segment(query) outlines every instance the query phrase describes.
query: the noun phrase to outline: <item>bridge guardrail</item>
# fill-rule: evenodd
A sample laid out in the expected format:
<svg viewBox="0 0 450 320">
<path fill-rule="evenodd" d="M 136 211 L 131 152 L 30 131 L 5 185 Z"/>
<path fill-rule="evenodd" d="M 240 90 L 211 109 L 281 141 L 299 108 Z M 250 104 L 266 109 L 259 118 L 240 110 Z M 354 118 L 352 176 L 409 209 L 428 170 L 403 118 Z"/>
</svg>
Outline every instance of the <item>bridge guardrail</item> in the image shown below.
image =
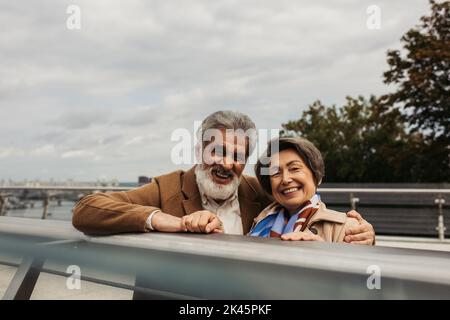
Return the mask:
<svg viewBox="0 0 450 320">
<path fill-rule="evenodd" d="M 434 207 L 436 210 L 436 223 L 435 228 L 439 240 L 444 240 L 446 231 L 444 209 L 449 206 L 446 202 L 445 197 L 450 195 L 450 189 L 444 189 L 394 188 L 319 188 L 318 192 L 323 195 L 340 194 L 348 194 L 348 204 L 350 209 L 356 209 L 360 200 L 361 195 L 371 194 L 390 195 L 408 195 L 415 194 L 419 195 L 423 194 L 430 195 L 429 204 L 426 204 L 427 207 Z M 5 214 L 6 197 L 1 195 L 1 192 L 8 192 L 20 190 L 29 190 L 40 191 L 44 192 L 42 219 L 47 219 L 51 191 L 73 191 L 88 192 L 111 191 L 123 191 L 133 189 L 132 187 L 107 187 L 101 186 L 79 187 L 53 186 L 43 187 L 9 186 L 11 187 L 0 187 L 0 216 Z M 410 204 L 411 207 L 417 204 Z"/>
<path fill-rule="evenodd" d="M 137 278 L 135 285 L 126 287 L 150 298 L 183 299 L 187 298 L 198 299 L 450 299 L 450 253 L 433 251 L 312 242 L 284 242 L 280 240 L 218 234 L 209 235 L 153 233 L 90 237 L 75 230 L 69 222 L 6 217 L 0 217 L 0 253 L 19 256 L 23 259 L 5 295 L 6 299 L 29 299 L 45 259 L 68 265 L 81 265 L 100 270 L 120 273 L 133 272 Z M 379 289 L 369 286 L 373 270 L 377 270 L 381 280 Z M 120 287 L 111 280 L 108 285 Z"/>
</svg>

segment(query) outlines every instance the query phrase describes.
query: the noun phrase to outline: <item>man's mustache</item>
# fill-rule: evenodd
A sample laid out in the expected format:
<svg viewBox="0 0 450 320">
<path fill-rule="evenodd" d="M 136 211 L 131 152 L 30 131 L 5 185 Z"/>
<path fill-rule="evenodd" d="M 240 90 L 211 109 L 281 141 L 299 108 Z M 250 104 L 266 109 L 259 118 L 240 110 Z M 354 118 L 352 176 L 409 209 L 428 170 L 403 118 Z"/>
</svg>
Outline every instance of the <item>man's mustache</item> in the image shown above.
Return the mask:
<svg viewBox="0 0 450 320">
<path fill-rule="evenodd" d="M 235 177 L 235 173 L 233 171 L 224 169 L 223 167 L 219 165 L 216 165 L 211 168 L 210 169 L 210 173 L 218 173 L 221 175 L 230 177 L 234 178 Z"/>
</svg>

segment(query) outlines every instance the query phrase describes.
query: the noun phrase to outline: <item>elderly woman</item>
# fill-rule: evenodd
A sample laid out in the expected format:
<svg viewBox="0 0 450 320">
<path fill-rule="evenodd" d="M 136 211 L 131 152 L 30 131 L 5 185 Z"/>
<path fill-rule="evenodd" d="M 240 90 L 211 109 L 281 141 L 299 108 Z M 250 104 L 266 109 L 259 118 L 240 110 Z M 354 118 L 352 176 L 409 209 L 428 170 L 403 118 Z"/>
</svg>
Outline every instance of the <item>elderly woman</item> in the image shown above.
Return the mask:
<svg viewBox="0 0 450 320">
<path fill-rule="evenodd" d="M 269 144 L 268 149 L 264 156 L 260 158 L 255 167 L 255 173 L 262 187 L 272 198 L 274 202 L 262 211 L 257 217 L 249 234 L 250 236 L 269 237 L 277 237 L 283 240 L 314 240 L 332 242 L 344 242 L 345 229 L 358 225 L 357 219 L 349 218 L 343 213 L 327 209 L 317 193 L 317 187 L 321 182 L 324 175 L 324 163 L 320 151 L 308 140 L 296 137 L 285 137 L 272 140 Z"/>
</svg>

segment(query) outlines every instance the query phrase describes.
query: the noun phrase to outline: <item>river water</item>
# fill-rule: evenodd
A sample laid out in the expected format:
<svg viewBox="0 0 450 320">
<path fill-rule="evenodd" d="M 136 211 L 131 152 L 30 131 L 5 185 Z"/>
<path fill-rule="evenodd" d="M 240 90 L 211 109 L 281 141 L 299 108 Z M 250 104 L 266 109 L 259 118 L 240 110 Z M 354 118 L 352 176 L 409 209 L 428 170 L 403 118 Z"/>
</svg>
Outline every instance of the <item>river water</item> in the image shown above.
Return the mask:
<svg viewBox="0 0 450 320">
<path fill-rule="evenodd" d="M 69 221 L 72 217 L 72 210 L 76 202 L 68 201 L 62 201 L 60 207 L 56 201 L 50 201 L 48 209 L 47 219 L 58 220 L 65 220 Z M 41 219 L 43 211 L 43 201 L 34 201 L 34 208 L 18 209 L 9 209 L 6 214 L 6 216 L 17 217 L 34 218 Z"/>
</svg>

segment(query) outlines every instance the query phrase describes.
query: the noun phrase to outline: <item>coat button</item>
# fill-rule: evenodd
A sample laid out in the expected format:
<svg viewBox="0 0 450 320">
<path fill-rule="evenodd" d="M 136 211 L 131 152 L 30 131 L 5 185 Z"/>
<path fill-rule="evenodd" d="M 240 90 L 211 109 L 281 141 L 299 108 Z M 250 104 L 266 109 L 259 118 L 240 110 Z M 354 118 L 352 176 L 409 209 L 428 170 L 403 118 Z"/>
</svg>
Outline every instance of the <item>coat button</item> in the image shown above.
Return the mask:
<svg viewBox="0 0 450 320">
<path fill-rule="evenodd" d="M 312 228 L 310 230 L 313 234 L 317 235 L 318 231 L 316 230 L 318 229 Z"/>
</svg>

